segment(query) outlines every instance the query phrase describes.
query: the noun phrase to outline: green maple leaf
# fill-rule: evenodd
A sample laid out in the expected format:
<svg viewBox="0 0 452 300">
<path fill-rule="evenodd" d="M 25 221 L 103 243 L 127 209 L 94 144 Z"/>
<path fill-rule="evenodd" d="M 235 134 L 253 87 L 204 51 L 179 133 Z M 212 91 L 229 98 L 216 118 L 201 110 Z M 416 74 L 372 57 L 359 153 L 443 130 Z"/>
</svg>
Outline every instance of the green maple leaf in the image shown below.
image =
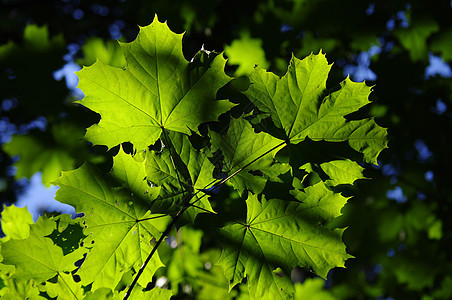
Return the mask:
<svg viewBox="0 0 452 300">
<path fill-rule="evenodd" d="M 316 172 L 318 175 L 323 173 L 328 176 L 328 179 L 324 180 L 327 186 L 335 186 L 344 184 L 348 184 L 352 185 L 356 180 L 361 179 L 368 179 L 363 176 L 363 172 L 364 168 L 357 163 L 348 159 L 341 160 L 335 160 L 322 163 L 307 163 L 299 168 L 309 173 Z"/>
<path fill-rule="evenodd" d="M 160 211 L 174 212 L 181 209 L 188 203 L 195 203 L 195 205 L 188 208 L 184 214 L 184 218 L 191 222 L 193 222 L 199 212 L 207 211 L 214 212 L 207 198 L 203 197 L 204 193 L 199 191 L 204 189 L 216 180 L 213 176 L 214 166 L 209 160 L 210 152 L 205 148 L 198 150 L 194 148 L 187 135 L 175 132 L 169 132 L 167 141 L 164 147 L 159 151 L 148 151 L 146 155 L 146 173 L 147 179 L 160 188 L 155 200 L 152 203 L 152 207 Z"/>
<path fill-rule="evenodd" d="M 145 204 L 139 196 L 134 197 L 130 189 L 115 187 L 115 183 L 100 175 L 95 168 L 85 164 L 79 169 L 65 173 L 55 182 L 60 187 L 55 198 L 60 201 L 74 206 L 76 211 L 85 213 L 84 221 L 86 238 L 83 243 L 91 249 L 78 272 L 84 285 L 93 282 L 93 289 L 100 287 L 109 287 L 114 288 L 119 282 L 124 273 L 132 269 L 136 271 L 141 267 L 144 261 L 152 249 L 152 242 L 154 238 L 158 239 L 170 219 L 162 215 L 152 215 Z M 135 165 L 130 165 L 130 171 L 126 169 L 121 171 L 117 168 L 116 175 L 122 173 L 118 179 L 126 180 L 123 185 L 134 188 L 143 178 L 137 175 L 141 171 L 135 169 Z M 163 266 L 157 254 L 155 254 L 140 279 L 140 283 L 146 284 L 150 281 L 156 269 Z"/>
<path fill-rule="evenodd" d="M 78 160 L 83 159 L 90 159 L 95 157 L 87 152 L 83 140 L 84 129 L 71 122 L 64 121 L 51 125 L 50 132 L 39 132 L 33 131 L 23 135 L 14 135 L 9 143 L 2 145 L 5 152 L 11 157 L 19 155 L 20 159 L 14 164 L 18 169 L 14 176 L 18 179 L 23 177 L 30 178 L 38 171 L 42 171 L 42 182 L 47 186 L 61 175 L 61 170 L 72 170 L 76 165 Z"/>
<path fill-rule="evenodd" d="M 278 181 L 277 176 L 288 171 L 289 165 L 277 163 L 274 159 L 277 150 L 282 148 L 286 143 L 264 132 L 256 133 L 248 121 L 241 119 L 231 119 L 228 131 L 224 136 L 211 131 L 212 152 L 214 152 L 220 149 L 224 157 L 224 172 L 230 175 L 246 167 L 246 169 L 236 174 L 230 181 L 234 187 L 242 193 L 246 188 L 254 193 L 260 193 L 264 188 L 266 183 L 269 178 L 274 181 Z M 262 173 L 255 175 L 252 171 L 258 171 Z"/>
<path fill-rule="evenodd" d="M 329 178 L 325 183 L 331 186 L 336 186 L 342 184 L 353 184 L 356 180 L 361 179 L 365 179 L 362 173 L 364 169 L 359 165 L 355 162 L 347 159 L 345 160 L 337 160 L 324 163 L 320 165 L 321 169 L 327 174 Z"/>
<path fill-rule="evenodd" d="M 376 125 L 373 119 L 367 119 L 347 121 L 345 116 L 356 111 L 363 106 L 369 103 L 368 97 L 372 89 L 364 83 L 355 83 L 348 78 L 343 81 L 339 90 L 331 93 L 326 88 L 327 77 L 331 67 L 328 63 L 324 54 L 320 53 L 316 55 L 312 54 L 302 60 L 293 57 L 286 74 L 280 78 L 275 74 L 261 70 L 257 70 L 250 76 L 251 86 L 245 93 L 249 98 L 262 112 L 270 114 L 275 125 L 283 129 L 291 143 L 296 144 L 308 138 L 315 141 L 324 140 L 334 142 L 347 141 L 353 149 L 363 153 L 366 162 L 376 163 L 378 154 L 387 146 L 386 130 Z"/>
<path fill-rule="evenodd" d="M 31 215 L 26 207 L 22 208 L 19 208 L 13 205 L 9 206 L 4 206 L 1 215 L 1 225 L 3 233 L 9 238 L 18 239 L 24 239 L 29 236 L 30 228 L 29 224 L 33 224 L 33 220 Z"/>
<path fill-rule="evenodd" d="M 51 239 L 46 237 L 56 230 L 56 220 L 40 217 L 36 223 L 30 227 L 30 234 L 27 239 L 17 240 L 12 239 L 2 245 L 2 253 L 3 259 L 2 263 L 6 265 L 13 265 L 17 268 L 11 278 L 21 280 L 28 280 L 33 279 L 39 282 L 43 282 L 57 275 L 61 278 L 63 273 L 73 271 L 76 267 L 75 262 L 81 259 L 86 251 L 82 247 L 66 255 L 63 254 L 63 250 L 59 246 L 55 245 Z"/>
<path fill-rule="evenodd" d="M 166 24 L 159 22 L 157 16 L 149 26 L 141 27 L 136 40 L 130 43 L 121 44 L 127 64 L 125 69 L 113 68 L 98 61 L 91 66 L 83 68 L 78 74 L 80 79 L 79 86 L 86 95 L 80 103 L 101 115 L 101 121 L 87 129 L 86 138 L 95 144 L 106 145 L 110 148 L 124 142 L 130 142 L 139 150 L 144 149 L 149 145 L 154 144 L 161 135 L 163 129 L 190 134 L 190 130 L 196 131 L 201 123 L 217 120 L 218 116 L 231 108 L 233 104 L 225 100 L 215 100 L 217 91 L 232 79 L 224 73 L 225 60 L 222 54 L 211 53 L 208 60 L 202 54 L 197 56 L 191 64 L 184 57 L 182 51 L 182 34 L 174 34 Z"/>
<path fill-rule="evenodd" d="M 294 288 L 290 278 L 290 273 L 294 266 L 302 266 L 325 278 L 329 270 L 334 267 L 343 267 L 345 260 L 352 257 L 345 252 L 345 246 L 342 241 L 343 229 L 332 229 L 323 225 L 340 215 L 340 210 L 345 203 L 347 199 L 327 189 L 322 182 L 302 191 L 298 190 L 291 191 L 298 201 L 286 201 L 275 199 L 258 201 L 257 196 L 250 196 L 247 200 L 247 206 L 248 210 L 246 223 L 239 223 L 223 227 L 220 232 L 225 245 L 219 263 L 223 266 L 226 276 L 230 282 L 230 288 L 241 282 L 244 277 L 248 277 L 248 284 L 251 297 L 256 299 L 269 298 L 287 299 L 294 293 Z"/>
<path fill-rule="evenodd" d="M 266 59 L 264 50 L 262 48 L 262 40 L 255 38 L 251 38 L 249 32 L 245 32 L 241 34 L 240 39 L 236 39 L 232 41 L 231 45 L 225 46 L 225 52 L 229 59 L 228 64 L 235 64 L 240 65 L 236 71 L 236 76 L 247 75 L 251 74 L 254 70 L 254 66 L 257 65 L 261 68 L 266 68 L 270 65 Z"/>
</svg>

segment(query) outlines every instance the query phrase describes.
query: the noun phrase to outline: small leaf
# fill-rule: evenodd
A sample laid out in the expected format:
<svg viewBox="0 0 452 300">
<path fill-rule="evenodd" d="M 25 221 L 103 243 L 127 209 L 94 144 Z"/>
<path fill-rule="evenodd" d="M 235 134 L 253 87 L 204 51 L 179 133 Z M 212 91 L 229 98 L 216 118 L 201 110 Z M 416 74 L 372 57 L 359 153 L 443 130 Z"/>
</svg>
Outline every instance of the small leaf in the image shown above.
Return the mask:
<svg viewBox="0 0 452 300">
<path fill-rule="evenodd" d="M 428 57 L 427 44 L 427 40 L 431 35 L 439 30 L 439 26 L 434 20 L 430 19 L 426 19 L 422 20 L 414 20 L 409 28 L 398 28 L 394 31 L 394 35 L 398 38 L 400 42 L 403 46 L 409 53 L 410 57 L 413 62 L 422 61 L 426 61 Z"/>
<path fill-rule="evenodd" d="M 1 225 L 3 233 L 9 238 L 16 239 L 26 239 L 29 235 L 30 229 L 30 225 L 33 224 L 32 216 L 31 215 L 26 207 L 20 208 L 13 205 L 11 206 L 4 206 L 1 215 Z"/>
<path fill-rule="evenodd" d="M 113 41 L 109 40 L 105 42 L 100 38 L 89 38 L 86 42 L 81 49 L 83 53 L 83 58 L 76 61 L 80 65 L 91 65 L 98 59 L 104 63 L 110 65 L 114 67 L 123 68 L 126 64 L 126 62 L 122 50 L 117 41 Z"/>
<path fill-rule="evenodd" d="M 342 184 L 353 184 L 356 180 L 361 179 L 365 179 L 362 173 L 364 169 L 355 162 L 350 160 L 337 160 L 323 163 L 320 166 L 323 171 L 331 178 L 324 183 L 331 186 L 336 186 Z"/>
<path fill-rule="evenodd" d="M 225 53 L 229 58 L 228 63 L 233 65 L 235 64 L 239 66 L 235 74 L 236 76 L 247 75 L 251 74 L 255 66 L 257 66 L 260 68 L 267 68 L 269 65 L 268 61 L 266 60 L 265 53 L 262 47 L 262 40 L 255 38 L 250 37 L 249 33 L 242 33 L 240 39 L 236 39 L 232 41 L 231 45 L 225 46 Z"/>
<path fill-rule="evenodd" d="M 20 159 L 15 164 L 17 170 L 15 177 L 18 179 L 25 177 L 30 179 L 37 171 L 42 171 L 42 182 L 46 185 L 48 185 L 60 176 L 62 170 L 71 170 L 75 165 L 75 160 L 67 150 L 62 147 L 47 145 L 33 135 L 28 134 L 20 136 L 18 135 L 13 136 L 11 140 L 8 144 L 3 145 L 3 150 L 11 156 L 19 155 Z"/>
<path fill-rule="evenodd" d="M 201 198 L 204 194 L 203 192 L 196 193 L 204 189 L 213 183 L 216 179 L 213 177 L 214 165 L 209 161 L 210 153 L 206 148 L 198 150 L 193 147 L 187 135 L 175 132 L 170 132 L 164 142 L 165 146 L 159 151 L 147 151 L 145 164 L 146 178 L 156 186 L 161 188 L 156 198 L 152 203 L 152 208 L 158 211 L 174 212 L 181 209 L 188 202 L 192 203 L 196 202 L 196 206 L 208 211 L 214 212 L 206 196 Z M 184 214 L 192 221 L 201 210 L 191 206 Z"/>
<path fill-rule="evenodd" d="M 307 278 L 302 284 L 300 283 L 295 284 L 295 293 L 294 300 L 333 300 L 337 299 L 331 292 L 324 289 L 325 281 L 319 278 Z"/>
</svg>

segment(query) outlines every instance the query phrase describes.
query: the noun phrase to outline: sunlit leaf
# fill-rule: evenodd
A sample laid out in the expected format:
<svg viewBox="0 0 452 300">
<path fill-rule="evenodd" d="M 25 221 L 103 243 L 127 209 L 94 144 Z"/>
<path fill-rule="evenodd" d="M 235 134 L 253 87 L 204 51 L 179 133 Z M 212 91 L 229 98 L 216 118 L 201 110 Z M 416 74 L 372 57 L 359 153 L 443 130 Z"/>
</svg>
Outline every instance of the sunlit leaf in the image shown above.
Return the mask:
<svg viewBox="0 0 452 300">
<path fill-rule="evenodd" d="M 293 193 L 298 201 L 286 201 L 275 199 L 259 201 L 256 196 L 250 196 L 247 200 L 248 215 L 246 222 L 227 226 L 221 229 L 221 233 L 224 243 L 224 250 L 219 263 L 223 266 L 226 276 L 230 281 L 231 288 L 242 281 L 247 276 L 250 294 L 253 299 L 268 298 L 286 299 L 294 294 L 294 288 L 290 279 L 290 273 L 293 267 L 302 266 L 325 278 L 330 269 L 336 267 L 344 267 L 344 261 L 351 257 L 346 253 L 342 238 L 343 229 L 332 229 L 323 225 L 340 215 L 340 210 L 347 200 L 339 194 L 336 194 L 326 188 L 322 182 L 302 191 L 294 191 Z"/>
<path fill-rule="evenodd" d="M 246 188 L 256 194 L 262 192 L 268 179 L 278 181 L 277 176 L 288 171 L 288 165 L 277 163 L 274 158 L 276 152 L 284 146 L 284 142 L 264 132 L 256 133 L 251 125 L 245 119 L 231 119 L 228 131 L 223 135 L 211 132 L 213 151 L 220 150 L 224 158 L 224 164 L 223 171 L 229 175 L 233 174 L 246 166 L 245 170 L 232 177 L 230 181 L 236 189 L 242 193 Z"/>
<path fill-rule="evenodd" d="M 182 34 L 174 34 L 165 23 L 160 23 L 156 17 L 152 24 L 141 28 L 136 40 L 130 43 L 121 44 L 127 64 L 125 69 L 111 67 L 99 61 L 89 67 L 83 68 L 78 74 L 80 79 L 79 86 L 86 95 L 80 103 L 101 115 L 101 121 L 87 130 L 86 138 L 95 144 L 106 145 L 110 148 L 122 142 L 131 142 L 137 149 L 141 150 L 156 142 L 161 135 L 163 129 L 190 134 L 190 130 L 197 131 L 200 124 L 209 121 L 213 121 L 233 106 L 230 102 L 223 100 L 215 101 L 217 90 L 231 80 L 224 72 L 225 60 L 222 55 L 211 53 L 212 59 L 190 63 L 184 57 L 182 51 Z"/>
<path fill-rule="evenodd" d="M 232 41 L 231 45 L 225 46 L 225 53 L 229 58 L 228 63 L 233 65 L 237 65 L 239 66 L 235 73 L 238 76 L 244 75 L 248 75 L 252 73 L 255 66 L 262 68 L 267 68 L 269 65 L 268 61 L 266 60 L 265 53 L 262 47 L 262 41 L 259 39 L 250 37 L 249 33 L 243 33 L 240 38 Z"/>
<path fill-rule="evenodd" d="M 12 239 L 2 245 L 3 265 L 16 265 L 16 270 L 12 277 L 16 279 L 25 280 L 35 279 L 38 283 L 45 281 L 63 272 L 68 272 L 73 271 L 76 267 L 75 262 L 82 259 L 85 249 L 80 248 L 64 256 L 63 251 L 59 246 L 55 245 L 51 239 L 46 237 L 56 229 L 56 223 L 54 219 L 40 218 L 35 224 L 31 226 L 29 237 L 27 239 L 17 240 Z"/>
<path fill-rule="evenodd" d="M 9 238 L 18 239 L 24 239 L 29 236 L 30 228 L 29 224 L 33 224 L 33 220 L 31 215 L 26 207 L 20 208 L 13 205 L 11 206 L 4 206 L 1 215 L 1 225 L 3 233 Z"/>
<path fill-rule="evenodd" d="M 335 186 L 341 184 L 353 184 L 356 180 L 365 178 L 362 173 L 364 169 L 359 165 L 357 163 L 350 160 L 337 160 L 323 163 L 320 166 L 323 171 L 327 174 L 329 178 L 326 182 L 327 185 Z"/>
<path fill-rule="evenodd" d="M 60 186 L 56 198 L 61 202 L 75 206 L 76 211 L 85 213 L 84 221 L 85 233 L 88 237 L 84 240 L 85 247 L 91 248 L 84 263 L 77 273 L 81 278 L 83 284 L 88 284 L 94 281 L 93 288 L 104 287 L 114 288 L 120 280 L 123 274 L 132 269 L 138 270 L 152 249 L 152 241 L 159 238 L 168 222 L 168 217 L 161 215 L 152 215 L 146 206 L 146 202 L 138 197 L 133 197 L 128 189 L 114 188 L 114 181 L 102 176 L 95 168 L 86 164 L 74 171 L 66 172 L 55 182 Z M 162 264 L 156 253 L 140 280 L 150 282 L 153 274 Z M 127 177 L 129 187 L 134 184 L 136 178 L 132 175 Z M 134 166 L 130 166 L 133 171 Z"/>
<path fill-rule="evenodd" d="M 301 61 L 293 56 L 286 74 L 280 78 L 275 74 L 261 70 L 256 71 L 250 76 L 251 86 L 245 93 L 254 104 L 262 111 L 270 114 L 275 125 L 283 129 L 291 143 L 297 144 L 308 138 L 315 141 L 325 140 L 331 142 L 347 141 L 353 149 L 363 153 L 366 161 L 376 164 L 376 157 L 387 146 L 386 130 L 378 126 L 373 119 L 366 119 L 347 121 L 346 116 L 356 111 L 363 106 L 369 103 L 368 97 L 372 89 L 364 83 L 355 83 L 348 78 L 342 82 L 339 90 L 332 92 L 326 89 L 326 83 L 331 67 L 328 63 L 324 54 L 320 53 L 316 55 L 312 54 Z"/>
<path fill-rule="evenodd" d="M 400 42 L 403 46 L 409 53 L 412 61 L 416 62 L 417 61 L 427 60 L 428 56 L 427 45 L 427 38 L 433 33 L 439 30 L 438 24 L 433 20 L 425 19 L 427 20 L 417 20 L 411 24 L 409 28 L 399 28 L 394 31 L 394 35 L 398 38 Z"/>
</svg>

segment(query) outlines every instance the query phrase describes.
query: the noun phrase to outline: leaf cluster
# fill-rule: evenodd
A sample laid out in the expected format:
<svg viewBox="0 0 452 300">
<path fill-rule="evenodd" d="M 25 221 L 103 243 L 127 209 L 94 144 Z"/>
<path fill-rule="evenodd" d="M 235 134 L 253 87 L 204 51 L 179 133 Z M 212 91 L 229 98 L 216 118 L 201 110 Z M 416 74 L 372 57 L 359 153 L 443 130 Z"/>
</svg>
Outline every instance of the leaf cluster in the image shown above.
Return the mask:
<svg viewBox="0 0 452 300">
<path fill-rule="evenodd" d="M 204 233 L 210 242 L 224 247 L 219 262 L 230 290 L 246 279 L 248 293 L 252 299 L 270 298 L 287 299 L 293 297 L 295 290 L 290 274 L 294 267 L 302 267 L 324 278 L 333 267 L 342 267 L 349 257 L 341 238 L 344 231 L 334 223 L 348 199 L 339 192 L 340 188 L 364 177 L 358 163 L 346 157 L 325 155 L 319 160 L 312 159 L 302 146 L 323 141 L 326 145 L 342 143 L 369 163 L 376 163 L 378 154 L 387 146 L 386 131 L 369 118 L 349 119 L 349 115 L 369 103 L 370 86 L 345 79 L 336 89 L 328 89 L 326 83 L 331 66 L 322 52 L 310 55 L 302 60 L 292 57 L 286 74 L 281 77 L 258 67 L 249 77 L 250 85 L 240 98 L 235 98 L 234 79 L 224 72 L 226 61 L 222 54 L 202 49 L 188 62 L 182 52 L 182 34 L 176 34 L 156 18 L 150 25 L 143 27 L 134 42 L 120 44 L 126 61 L 125 68 L 112 67 L 99 60 L 78 72 L 79 86 L 86 96 L 78 103 L 100 115 L 100 122 L 88 128 L 85 137 L 90 143 L 117 149 L 111 171 L 104 172 L 88 162 L 74 171 L 67 171 L 53 183 L 59 186 L 56 200 L 73 206 L 82 217 L 73 219 L 66 215 L 41 217 L 36 224 L 24 225 L 20 233 L 11 232 L 1 243 L 3 295 L 11 297 L 15 295 L 72 299 L 166 298 L 171 297 L 171 291 L 156 288 L 155 274 L 164 265 L 160 256 L 166 255 L 168 277 L 171 290 L 180 294 L 179 286 L 188 283 L 198 276 L 222 276 L 218 271 L 205 272 L 199 253 Z M 236 191 L 238 196 L 230 201 L 244 203 L 243 212 L 231 214 L 219 195 L 225 190 Z M 28 218 L 24 211 L 12 207 L 4 210 L 4 218 Z M 192 283 L 201 293 L 210 287 L 206 284 Z M 174 241 L 169 238 L 174 225 L 178 231 Z M 173 250 L 165 250 L 165 238 Z M 274 189 L 287 189 L 279 196 Z"/>
</svg>

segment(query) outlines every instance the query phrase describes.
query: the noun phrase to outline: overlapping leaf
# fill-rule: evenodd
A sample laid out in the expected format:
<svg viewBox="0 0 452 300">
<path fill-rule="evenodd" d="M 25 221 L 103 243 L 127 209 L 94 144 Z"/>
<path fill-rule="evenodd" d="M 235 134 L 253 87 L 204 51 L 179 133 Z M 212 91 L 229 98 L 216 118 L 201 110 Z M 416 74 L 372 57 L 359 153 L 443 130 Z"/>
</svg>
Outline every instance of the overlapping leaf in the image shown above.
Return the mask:
<svg viewBox="0 0 452 300">
<path fill-rule="evenodd" d="M 221 150 L 224 157 L 225 162 L 224 172 L 230 175 L 247 166 L 246 170 L 237 173 L 230 181 L 236 189 L 242 192 L 247 189 L 255 193 L 260 193 L 263 189 L 269 177 L 277 182 L 277 176 L 288 171 L 288 166 L 275 162 L 274 157 L 278 149 L 280 149 L 284 146 L 284 142 L 264 132 L 256 133 L 250 124 L 245 119 L 232 119 L 230 123 L 228 131 L 224 136 L 211 131 L 211 139 L 213 151 Z M 262 174 L 253 174 L 253 171 L 258 171 Z"/>
<path fill-rule="evenodd" d="M 130 142 L 138 149 L 144 149 L 155 142 L 161 135 L 163 129 L 190 134 L 190 130 L 197 131 L 200 123 L 215 120 L 234 105 L 226 100 L 215 101 L 217 90 L 231 80 L 224 72 L 225 60 L 222 54 L 211 53 L 211 59 L 196 61 L 190 64 L 184 57 L 182 51 L 182 34 L 174 34 L 166 24 L 159 22 L 157 16 L 150 25 L 141 28 L 136 40 L 130 43 L 121 44 L 127 64 L 125 69 L 113 68 L 98 61 L 90 67 L 86 67 L 78 73 L 80 80 L 79 86 L 86 95 L 80 103 L 101 115 L 101 122 L 88 128 L 86 138 L 95 144 L 106 145 L 110 148 L 124 142 Z"/>
<path fill-rule="evenodd" d="M 116 188 L 119 184 L 101 176 L 95 168 L 86 164 L 74 171 L 66 172 L 55 182 L 60 188 L 57 193 L 56 200 L 75 206 L 76 210 L 85 214 L 84 222 L 88 238 L 84 240 L 85 246 L 91 249 L 78 272 L 84 285 L 93 282 L 93 288 L 104 287 L 114 288 L 121 279 L 124 273 L 132 269 L 138 270 L 152 249 L 152 240 L 159 237 L 164 230 L 169 218 L 162 215 L 152 215 L 146 205 L 146 201 L 138 195 L 134 197 L 128 188 Z M 136 187 L 140 190 L 141 170 L 136 170 L 132 164 L 129 168 L 117 172 L 123 176 L 116 179 L 120 182 L 126 180 L 123 185 L 130 187 Z M 145 284 L 151 280 L 154 273 L 162 264 L 157 254 L 155 253 L 140 281 Z"/>
<path fill-rule="evenodd" d="M 326 88 L 326 82 L 331 67 L 328 63 L 324 54 L 320 53 L 316 55 L 312 54 L 301 61 L 293 56 L 286 74 L 280 78 L 275 74 L 261 70 L 257 70 L 250 76 L 251 86 L 245 93 L 254 104 L 262 111 L 270 114 L 275 125 L 283 129 L 291 143 L 297 144 L 307 138 L 317 141 L 323 140 L 333 142 L 348 141 L 352 148 L 363 153 L 366 161 L 376 164 L 377 155 L 387 146 L 386 130 L 378 126 L 373 119 L 367 119 L 347 121 L 345 117 L 369 103 L 368 97 L 372 89 L 364 83 L 355 83 L 348 78 L 342 82 L 339 90 L 331 93 Z"/>
<path fill-rule="evenodd" d="M 5 283 L 7 283 L 0 290 L 0 296 L 2 299 L 11 300 L 27 299 L 34 300 L 46 300 L 47 298 L 41 296 L 38 287 L 39 285 L 33 280 L 24 281 L 26 280 L 7 279 Z"/>
<path fill-rule="evenodd" d="M 31 228 L 30 234 L 27 239 L 18 240 L 12 239 L 2 245 L 2 253 L 3 259 L 2 263 L 6 265 L 13 265 L 17 268 L 11 278 L 22 280 L 28 280 L 33 279 L 39 282 L 43 282 L 57 275 L 60 276 L 61 273 L 73 271 L 76 267 L 75 262 L 83 258 L 83 254 L 87 250 L 80 248 L 66 255 L 63 254 L 63 250 L 59 246 L 55 245 L 51 239 L 45 236 L 50 235 L 56 228 L 56 220 L 41 217 Z"/>
<path fill-rule="evenodd" d="M 206 197 L 201 197 L 205 194 L 199 191 L 204 189 L 216 180 L 213 176 L 214 166 L 209 160 L 210 154 L 207 148 L 199 150 L 194 148 L 187 135 L 175 132 L 169 132 L 164 140 L 164 145 L 160 151 L 147 151 L 146 156 L 146 179 L 159 188 L 154 195 L 155 200 L 152 203 L 152 207 L 160 211 L 173 212 L 180 209 L 189 202 L 194 204 L 196 201 L 196 206 L 202 208 L 191 207 L 186 211 L 185 215 L 192 222 L 200 211 L 204 210 L 213 212 L 212 208 Z"/>
<path fill-rule="evenodd" d="M 230 280 L 230 288 L 239 283 L 246 276 L 248 280 L 249 291 L 253 299 L 287 299 L 295 292 L 289 275 L 294 266 L 301 266 L 311 270 L 320 276 L 325 278 L 329 270 L 334 267 L 343 267 L 345 260 L 352 257 L 345 252 L 345 246 L 341 240 L 343 229 L 331 229 L 324 225 L 334 218 L 340 215 L 340 210 L 347 199 L 327 189 L 323 183 L 319 183 L 302 191 L 298 190 L 292 192 L 298 201 L 286 201 L 275 199 L 259 201 L 256 196 L 250 196 L 247 200 L 248 213 L 246 223 L 230 225 L 221 229 L 221 235 L 225 243 L 224 251 L 219 262 L 224 268 L 226 277 Z"/>
</svg>

